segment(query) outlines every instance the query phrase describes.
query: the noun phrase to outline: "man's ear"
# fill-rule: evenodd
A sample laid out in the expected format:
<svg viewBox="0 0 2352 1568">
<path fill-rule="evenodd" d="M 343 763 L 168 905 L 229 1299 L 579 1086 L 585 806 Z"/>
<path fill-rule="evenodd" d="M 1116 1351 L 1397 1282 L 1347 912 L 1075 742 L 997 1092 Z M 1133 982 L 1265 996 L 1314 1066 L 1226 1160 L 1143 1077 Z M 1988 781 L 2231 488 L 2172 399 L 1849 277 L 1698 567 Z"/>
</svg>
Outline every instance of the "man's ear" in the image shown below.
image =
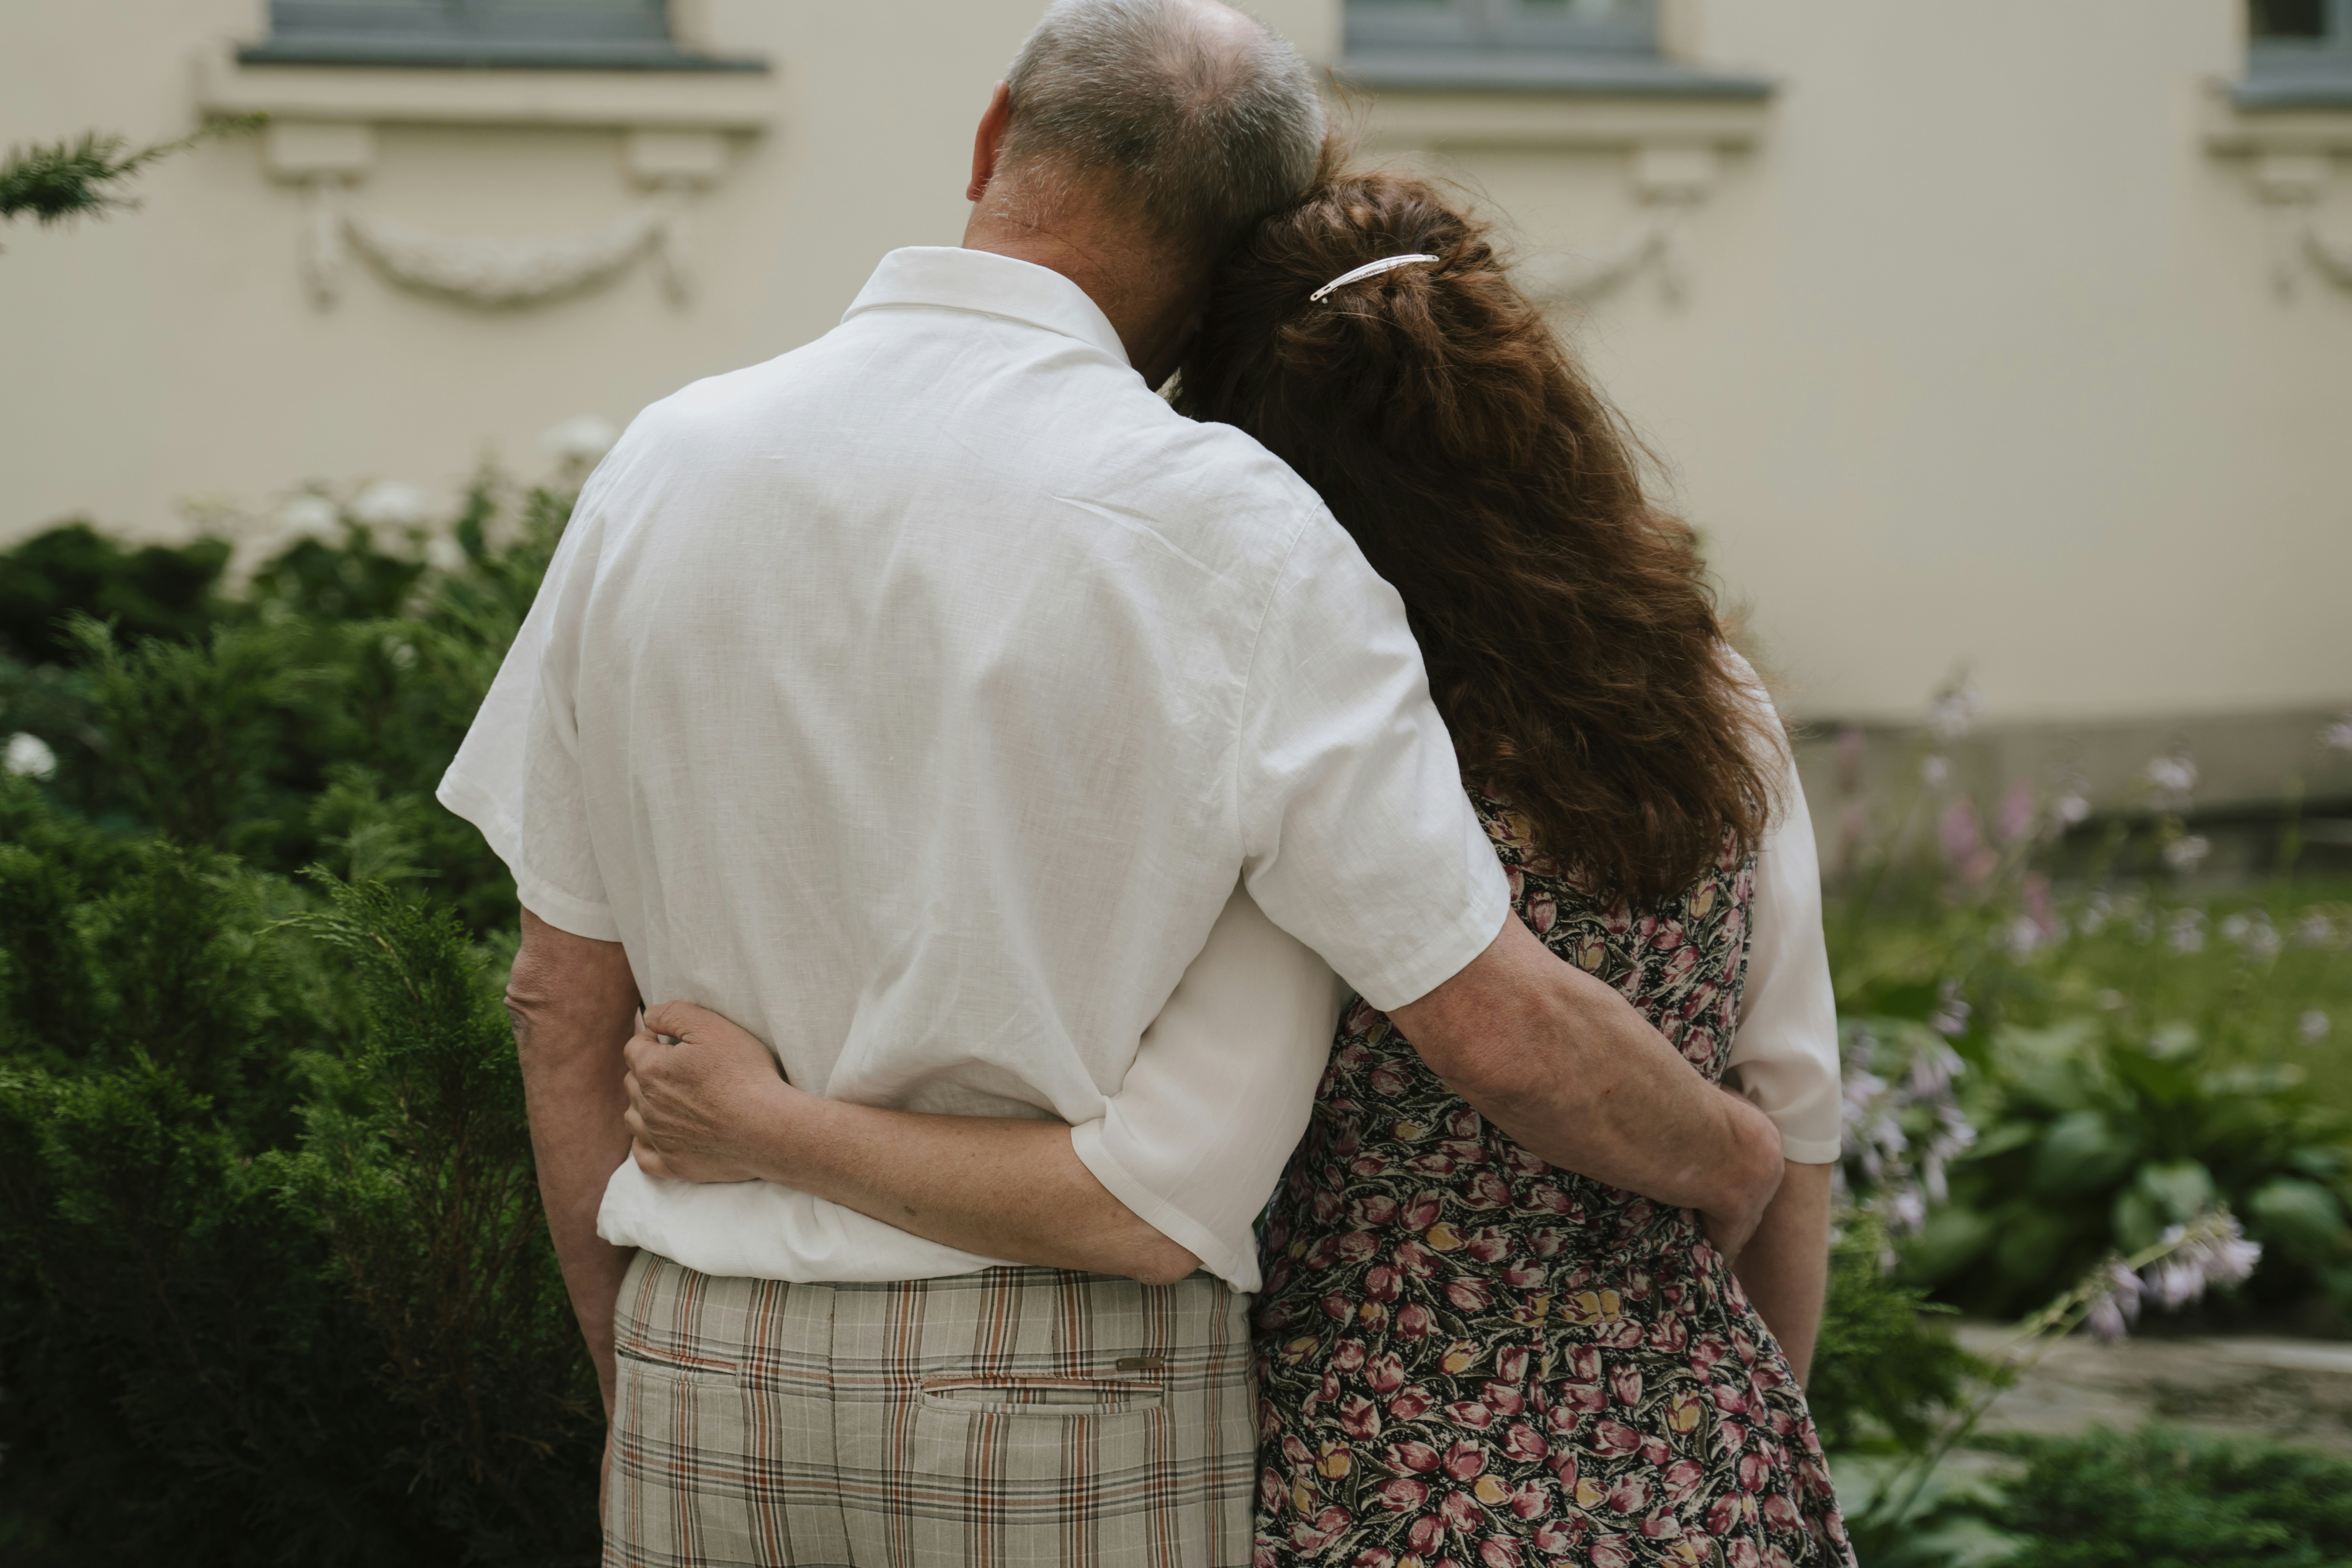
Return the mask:
<svg viewBox="0 0 2352 1568">
<path fill-rule="evenodd" d="M 982 200 L 993 177 L 1010 118 L 1009 85 L 999 81 L 976 131 L 971 180 L 966 193 L 967 200 L 976 203 Z"/>
</svg>

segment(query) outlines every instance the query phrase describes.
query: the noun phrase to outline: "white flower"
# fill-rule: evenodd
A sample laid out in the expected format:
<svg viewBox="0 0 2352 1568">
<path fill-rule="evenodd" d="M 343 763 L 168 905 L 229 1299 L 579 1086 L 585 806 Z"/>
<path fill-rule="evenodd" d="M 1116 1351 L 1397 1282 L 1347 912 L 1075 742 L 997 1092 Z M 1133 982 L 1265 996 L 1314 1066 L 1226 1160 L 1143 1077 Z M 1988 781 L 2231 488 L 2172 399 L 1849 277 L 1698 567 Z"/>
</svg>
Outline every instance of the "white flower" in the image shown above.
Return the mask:
<svg viewBox="0 0 2352 1568">
<path fill-rule="evenodd" d="M 2249 959 L 2257 963 L 2265 963 L 2277 955 L 2284 944 L 2265 911 L 2257 910 L 2249 917 L 2232 917 L 2241 929 L 2231 933 Z"/>
<path fill-rule="evenodd" d="M 2203 1296 L 2209 1283 L 2207 1272 L 2200 1259 L 2184 1251 L 2154 1265 L 2148 1281 L 2150 1291 L 2167 1310 L 2175 1310 Z"/>
<path fill-rule="evenodd" d="M 411 668 L 415 665 L 418 656 L 414 645 L 397 637 L 386 637 L 382 645 L 388 661 L 396 668 L 404 670 Z"/>
<path fill-rule="evenodd" d="M 1889 1194 L 1885 1201 L 1883 1211 L 1889 1231 L 1898 1235 L 1914 1235 L 1925 1228 L 1927 1199 L 1917 1185 L 1906 1184 Z"/>
<path fill-rule="evenodd" d="M 2177 1250 L 2143 1271 L 2149 1291 L 2170 1310 L 2200 1298 L 2210 1285 L 2231 1285 L 2248 1279 L 2263 1255 L 2261 1245 L 2245 1240 L 2237 1218 L 2224 1208 L 2205 1213 L 2189 1226 L 2169 1226 L 2160 1239 Z"/>
<path fill-rule="evenodd" d="M 404 529 L 421 527 L 430 521 L 436 509 L 432 496 L 421 487 L 394 480 L 379 480 L 366 488 L 353 501 L 351 510 L 355 519 L 372 528 Z"/>
<path fill-rule="evenodd" d="M 2197 765 L 2185 747 L 2170 754 L 2153 759 L 2146 765 L 2145 775 L 2155 789 L 2159 805 L 2167 809 L 2179 810 L 2186 808 L 2199 775 Z"/>
<path fill-rule="evenodd" d="M 2170 924 L 2167 938 L 2168 942 L 2175 951 L 2185 954 L 2201 952 L 2205 944 L 2204 917 L 2201 911 L 2185 909 L 2177 912 Z"/>
<path fill-rule="evenodd" d="M 2021 914 L 2013 919 L 2003 933 L 2012 959 L 2019 962 L 2028 959 L 2043 942 L 2044 933 L 2039 924 L 2029 916 Z"/>
<path fill-rule="evenodd" d="M 2320 743 L 2327 749 L 2352 751 L 2352 712 L 2347 712 L 2320 732 Z"/>
<path fill-rule="evenodd" d="M 0 763 L 9 774 L 45 782 L 55 775 L 58 764 L 56 754 L 49 745 L 40 738 L 28 732 L 20 731 L 11 735 L 5 743 L 5 757 Z"/>
<path fill-rule="evenodd" d="M 341 515 L 335 504 L 325 496 L 306 492 L 290 497 L 278 510 L 276 520 L 280 535 L 289 542 L 300 539 L 332 541 L 340 531 Z"/>
<path fill-rule="evenodd" d="M 2235 1233 L 2233 1226 L 2231 1234 L 2217 1242 L 2207 1266 L 2208 1274 L 2217 1283 L 2232 1284 L 2241 1282 L 2249 1278 L 2258 1265 L 2263 1250 L 2260 1244 L 2246 1240 Z"/>
<path fill-rule="evenodd" d="M 452 574 L 463 570 L 467 564 L 467 557 L 464 549 L 453 536 L 446 533 L 436 533 L 427 538 L 424 550 L 424 559 L 431 568 L 446 574 Z"/>
<path fill-rule="evenodd" d="M 2300 1015 L 2297 1025 L 2297 1037 L 2305 1046 L 2316 1046 L 2327 1037 L 2332 1029 L 2332 1020 L 2327 1013 L 2319 1009 L 2309 1009 Z"/>
<path fill-rule="evenodd" d="M 1947 977 L 1940 987 L 1938 1008 L 1927 1020 L 1929 1027 L 1948 1038 L 1966 1034 L 1971 1014 L 1970 1005 L 1961 993 L 1957 981 Z"/>
<path fill-rule="evenodd" d="M 1967 1062 L 1950 1047 L 1939 1041 L 1918 1049 L 1911 1061 L 1910 1091 L 1914 1100 L 1932 1100 L 1941 1096 L 1956 1078 L 1967 1070 Z"/>
<path fill-rule="evenodd" d="M 1928 721 L 1928 730 L 1940 747 L 1969 733 L 1981 708 L 1981 695 L 1970 687 L 1962 684 L 1938 696 L 1931 707 Z"/>
<path fill-rule="evenodd" d="M 2056 820 L 2070 826 L 2086 820 L 2091 814 L 2092 807 L 2088 797 L 2078 791 L 2070 790 L 2057 798 L 2053 804 L 2052 812 Z"/>
<path fill-rule="evenodd" d="M 2147 1289 L 2145 1282 L 2118 1258 L 2108 1266 L 2106 1282 L 2113 1298 L 2117 1301 L 2126 1321 L 2136 1322 L 2138 1317 L 2141 1300 Z"/>
<path fill-rule="evenodd" d="M 2313 912 L 2306 915 L 2297 927 L 2295 940 L 2299 945 L 2311 948 L 2323 947 L 2333 943 L 2336 934 L 2333 922 L 2324 913 Z"/>
<path fill-rule="evenodd" d="M 2091 1333 L 2103 1343 L 2113 1343 L 2125 1338 L 2129 1327 L 2137 1322 L 2142 1299 L 2148 1287 L 2119 1259 L 2109 1262 L 2098 1282 L 2099 1293 L 2093 1298 L 2086 1323 Z"/>
<path fill-rule="evenodd" d="M 563 420 L 545 431 L 540 437 L 542 446 L 564 464 L 585 467 L 598 461 L 618 439 L 619 430 L 608 420 L 594 414 L 583 414 Z"/>
<path fill-rule="evenodd" d="M 1920 765 L 1920 774 L 1923 784 L 1930 790 L 1941 789 L 1948 780 L 1950 770 L 1948 760 L 1937 752 L 1925 757 Z"/>
<path fill-rule="evenodd" d="M 2185 1243 L 2165 1267 L 2176 1264 L 2193 1273 L 2200 1292 L 2207 1282 L 2223 1285 L 2239 1283 L 2250 1277 L 2263 1254 L 2261 1245 L 2245 1240 L 2237 1219 L 2226 1210 L 2216 1210 L 2200 1216 L 2189 1228 L 2175 1227 L 2167 1233 L 2167 1240 L 2186 1235 Z"/>
<path fill-rule="evenodd" d="M 2176 871 L 2193 871 L 2209 855 L 2211 847 L 2210 841 L 2202 836 L 2188 835 L 2167 844 L 2161 853 L 2166 865 Z"/>
</svg>

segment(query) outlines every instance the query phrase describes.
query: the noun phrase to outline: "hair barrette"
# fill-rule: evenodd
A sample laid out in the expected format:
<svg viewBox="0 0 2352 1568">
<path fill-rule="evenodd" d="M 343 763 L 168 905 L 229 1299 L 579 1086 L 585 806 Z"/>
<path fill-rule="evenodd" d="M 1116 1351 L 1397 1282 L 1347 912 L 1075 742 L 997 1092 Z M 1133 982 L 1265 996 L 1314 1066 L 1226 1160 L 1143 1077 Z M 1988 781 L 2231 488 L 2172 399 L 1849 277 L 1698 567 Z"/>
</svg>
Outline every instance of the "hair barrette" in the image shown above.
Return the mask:
<svg viewBox="0 0 2352 1568">
<path fill-rule="evenodd" d="M 1359 267 L 1325 284 L 1310 295 L 1310 302 L 1318 302 L 1339 288 L 1414 263 L 1437 262 L 1442 258 L 1434 255 L 1415 253 L 1380 259 Z"/>
</svg>

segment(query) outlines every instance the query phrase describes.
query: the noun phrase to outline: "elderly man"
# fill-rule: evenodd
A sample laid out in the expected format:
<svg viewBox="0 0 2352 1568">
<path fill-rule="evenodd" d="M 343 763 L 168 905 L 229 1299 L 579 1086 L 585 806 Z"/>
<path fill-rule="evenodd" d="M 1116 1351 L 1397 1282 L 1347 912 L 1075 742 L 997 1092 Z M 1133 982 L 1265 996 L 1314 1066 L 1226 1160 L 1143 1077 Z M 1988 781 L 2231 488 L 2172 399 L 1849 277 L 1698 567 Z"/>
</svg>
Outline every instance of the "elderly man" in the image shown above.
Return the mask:
<svg viewBox="0 0 2352 1568">
<path fill-rule="evenodd" d="M 1236 430 L 1186 422 L 1159 399 L 1220 247 L 1313 177 L 1324 133 L 1313 81 L 1289 47 L 1214 0 L 1060 0 L 1025 45 L 979 126 L 964 247 L 893 252 L 827 337 L 771 363 L 694 385 L 645 412 L 587 486 L 537 605 L 441 794 L 512 866 L 526 914 L 511 994 L 550 1226 L 613 1418 L 606 1560 L 626 1563 L 1245 1563 L 1255 1467 L 1245 1294 L 1257 1284 L 1248 1230 L 1304 1121 L 1330 1034 L 1335 970 L 1494 1121 L 1559 1163 L 1704 1213 L 1730 1247 L 1754 1228 L 1781 1174 L 1779 1136 L 1754 1107 L 1706 1085 L 1608 987 L 1552 958 L 1509 913 L 1505 879 L 1467 802 L 1400 604 L 1305 484 Z M 693 1010 L 656 1010 L 651 1029 L 684 1041 L 657 1070 L 763 1112 L 746 1131 L 669 1126 L 631 1162 L 625 1071 L 641 1001 L 686 998 L 738 1022 L 775 1055 L 704 1044 Z"/>
</svg>

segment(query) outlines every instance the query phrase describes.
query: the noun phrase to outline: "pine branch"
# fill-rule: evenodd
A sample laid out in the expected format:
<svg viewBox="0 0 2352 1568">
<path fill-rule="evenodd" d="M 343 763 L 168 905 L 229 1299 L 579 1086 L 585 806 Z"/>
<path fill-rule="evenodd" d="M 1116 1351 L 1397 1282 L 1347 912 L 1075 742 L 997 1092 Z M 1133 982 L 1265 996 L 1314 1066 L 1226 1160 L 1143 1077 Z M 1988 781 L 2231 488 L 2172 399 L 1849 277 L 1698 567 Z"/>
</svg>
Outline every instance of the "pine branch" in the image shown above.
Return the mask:
<svg viewBox="0 0 2352 1568">
<path fill-rule="evenodd" d="M 13 148 L 0 164 L 0 222 L 27 214 L 46 226 L 83 214 L 96 216 L 136 205 L 134 201 L 113 187 L 148 164 L 223 134 L 255 129 L 267 120 L 263 114 L 215 121 L 189 136 L 126 153 L 127 139 L 120 135 L 88 132 L 76 141 Z"/>
</svg>

